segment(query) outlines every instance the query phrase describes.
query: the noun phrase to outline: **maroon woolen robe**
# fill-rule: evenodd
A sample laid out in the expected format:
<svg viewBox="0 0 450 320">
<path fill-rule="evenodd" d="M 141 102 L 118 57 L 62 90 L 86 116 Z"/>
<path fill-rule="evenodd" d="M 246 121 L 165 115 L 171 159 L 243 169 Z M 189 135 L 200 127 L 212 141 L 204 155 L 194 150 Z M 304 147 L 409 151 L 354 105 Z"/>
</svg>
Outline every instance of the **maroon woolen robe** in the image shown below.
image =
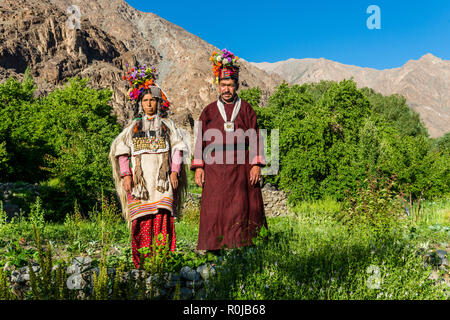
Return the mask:
<svg viewBox="0 0 450 320">
<path fill-rule="evenodd" d="M 264 152 L 261 135 L 257 126 L 257 118 L 254 109 L 246 102 L 241 99 L 241 108 L 234 122 L 234 133 L 237 137 L 227 141 L 226 136 L 233 137 L 224 131 L 224 121 L 219 112 L 216 101 L 205 107 L 200 116 L 193 161 L 190 169 L 204 168 L 204 184 L 202 192 L 198 242 L 197 249 L 202 250 L 213 250 L 251 245 L 254 237 L 258 236 L 259 230 L 262 226 L 267 227 L 261 190 L 260 182 L 252 186 L 249 179 L 250 168 L 255 165 L 265 166 Z M 235 104 L 224 104 L 225 111 L 229 122 Z M 223 136 L 222 141 L 216 137 L 208 137 L 208 133 L 214 134 L 220 132 Z M 210 163 L 211 157 L 222 159 L 222 163 Z M 227 163 L 227 156 L 232 159 L 231 163 Z M 211 152 L 204 152 L 206 147 Z M 208 129 L 214 129 L 219 131 L 212 131 Z"/>
</svg>

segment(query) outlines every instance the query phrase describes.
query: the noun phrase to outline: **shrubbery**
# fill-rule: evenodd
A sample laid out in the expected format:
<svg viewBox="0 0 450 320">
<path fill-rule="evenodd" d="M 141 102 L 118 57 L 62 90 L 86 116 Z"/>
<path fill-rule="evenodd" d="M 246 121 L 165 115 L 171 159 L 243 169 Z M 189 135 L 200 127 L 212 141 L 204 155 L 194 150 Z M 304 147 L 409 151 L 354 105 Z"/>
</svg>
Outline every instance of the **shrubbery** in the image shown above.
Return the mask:
<svg viewBox="0 0 450 320">
<path fill-rule="evenodd" d="M 258 120 L 260 128 L 280 130 L 280 171 L 278 175 L 266 177 L 267 181 L 290 192 L 290 201 L 294 203 L 302 200 L 332 197 L 342 201 L 345 197 L 345 190 L 357 190 L 357 181 L 363 181 L 378 170 L 384 178 L 396 174 L 397 182 L 394 192 L 403 192 L 413 199 L 439 197 L 450 190 L 450 179 L 449 134 L 437 139 L 430 139 L 418 115 L 407 106 L 403 97 L 396 95 L 386 97 L 366 88 L 358 90 L 353 80 L 345 80 L 338 83 L 330 81 L 292 86 L 281 84 L 269 99 L 267 107 L 259 108 L 261 92 L 258 88 L 242 90 L 239 95 L 254 107 L 258 115 Z M 70 79 L 64 87 L 56 89 L 45 97 L 36 98 L 32 95 L 36 88 L 30 75 L 27 71 L 22 82 L 10 78 L 0 86 L 0 181 L 15 181 L 40 182 L 41 199 L 46 213 L 61 221 L 72 208 L 75 200 L 84 214 L 100 199 L 101 187 L 107 194 L 113 191 L 111 170 L 107 155 L 112 141 L 120 132 L 120 127 L 111 111 L 109 90 L 95 90 L 88 87 L 88 79 Z"/>
<path fill-rule="evenodd" d="M 357 181 L 363 181 L 378 171 L 384 177 L 397 176 L 397 183 L 392 191 L 410 194 L 412 199 L 440 197 L 450 191 L 450 164 L 448 134 L 440 139 L 430 139 L 426 130 L 417 113 L 407 106 L 404 98 L 398 95 L 383 96 L 367 88 L 357 89 L 355 81 L 345 80 L 338 83 L 330 81 L 290 86 L 284 82 L 269 99 L 267 106 L 263 108 L 259 107 L 261 92 L 257 87 L 240 91 L 240 96 L 251 104 L 257 113 L 260 128 L 280 130 L 279 152 L 280 158 L 280 173 L 275 176 L 267 176 L 266 180 L 290 192 L 290 201 L 295 203 L 304 200 L 332 197 L 342 201 L 345 197 L 345 190 L 357 191 Z"/>
<path fill-rule="evenodd" d="M 46 206 L 53 204 L 52 210 L 61 218 L 72 208 L 75 198 L 84 212 L 92 208 L 92 206 L 100 197 L 101 187 L 107 191 L 113 190 L 111 168 L 107 157 L 112 140 L 121 132 L 115 116 L 111 115 L 112 108 L 109 104 L 111 97 L 111 90 L 95 90 L 88 87 L 88 79 L 71 78 L 64 87 L 56 89 L 47 96 L 40 98 L 33 98 L 35 87 L 32 78 L 26 73 L 22 83 L 12 78 L 0 85 L 0 100 L 2 104 L 0 111 L 0 181 L 15 181 L 40 182 L 45 186 L 43 202 Z"/>
</svg>

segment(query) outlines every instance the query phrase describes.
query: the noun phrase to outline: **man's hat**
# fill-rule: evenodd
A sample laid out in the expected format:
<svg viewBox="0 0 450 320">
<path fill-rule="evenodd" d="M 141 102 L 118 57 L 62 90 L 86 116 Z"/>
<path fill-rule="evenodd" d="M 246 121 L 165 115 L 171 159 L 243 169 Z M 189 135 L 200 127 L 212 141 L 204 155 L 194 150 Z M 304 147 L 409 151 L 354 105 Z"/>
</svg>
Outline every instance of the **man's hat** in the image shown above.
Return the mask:
<svg viewBox="0 0 450 320">
<path fill-rule="evenodd" d="M 223 79 L 233 79 L 237 81 L 239 78 L 239 66 L 238 62 L 239 58 L 229 51 L 225 49 L 218 52 L 214 51 L 211 56 L 209 60 L 213 63 L 213 72 L 216 78 L 216 83 Z"/>
</svg>

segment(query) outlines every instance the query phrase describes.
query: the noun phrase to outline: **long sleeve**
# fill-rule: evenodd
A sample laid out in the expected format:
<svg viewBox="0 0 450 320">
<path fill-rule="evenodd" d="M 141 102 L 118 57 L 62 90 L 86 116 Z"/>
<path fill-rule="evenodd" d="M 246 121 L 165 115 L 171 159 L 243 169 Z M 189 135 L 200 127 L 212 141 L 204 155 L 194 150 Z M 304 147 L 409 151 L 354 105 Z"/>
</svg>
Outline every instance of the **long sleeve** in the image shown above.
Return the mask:
<svg viewBox="0 0 450 320">
<path fill-rule="evenodd" d="M 120 169 L 121 177 L 127 176 L 132 174 L 130 167 L 129 158 L 127 155 L 122 155 L 118 157 L 119 165 Z"/>
<path fill-rule="evenodd" d="M 175 172 L 179 175 L 182 162 L 182 152 L 179 150 L 175 150 L 174 154 L 172 159 L 171 172 Z"/>
<path fill-rule="evenodd" d="M 205 146 L 203 139 L 203 135 L 205 130 L 206 124 L 206 115 L 205 108 L 201 114 L 198 123 L 197 134 L 195 143 L 194 148 L 194 156 L 191 165 L 190 170 L 194 170 L 198 168 L 204 168 L 203 154 L 203 150 Z"/>
<path fill-rule="evenodd" d="M 266 166 L 266 162 L 264 154 L 264 146 L 262 137 L 259 128 L 257 124 L 257 118 L 256 113 L 252 107 L 248 104 L 248 113 L 249 129 L 253 129 L 254 131 L 253 135 L 250 137 L 250 141 L 256 142 L 256 145 L 250 146 L 250 154 L 249 156 L 251 160 L 250 165 Z"/>
</svg>

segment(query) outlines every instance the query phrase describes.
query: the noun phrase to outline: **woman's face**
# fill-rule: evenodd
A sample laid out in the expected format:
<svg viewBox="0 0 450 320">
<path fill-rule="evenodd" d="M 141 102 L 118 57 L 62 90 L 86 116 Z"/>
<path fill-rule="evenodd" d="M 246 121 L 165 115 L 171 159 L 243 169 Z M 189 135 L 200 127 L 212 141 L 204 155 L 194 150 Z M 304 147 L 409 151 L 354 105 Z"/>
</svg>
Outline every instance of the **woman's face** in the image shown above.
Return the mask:
<svg viewBox="0 0 450 320">
<path fill-rule="evenodd" d="M 146 115 L 150 116 L 156 114 L 157 110 L 157 98 L 153 98 L 151 94 L 145 94 L 141 101 L 143 110 L 144 111 Z"/>
</svg>

